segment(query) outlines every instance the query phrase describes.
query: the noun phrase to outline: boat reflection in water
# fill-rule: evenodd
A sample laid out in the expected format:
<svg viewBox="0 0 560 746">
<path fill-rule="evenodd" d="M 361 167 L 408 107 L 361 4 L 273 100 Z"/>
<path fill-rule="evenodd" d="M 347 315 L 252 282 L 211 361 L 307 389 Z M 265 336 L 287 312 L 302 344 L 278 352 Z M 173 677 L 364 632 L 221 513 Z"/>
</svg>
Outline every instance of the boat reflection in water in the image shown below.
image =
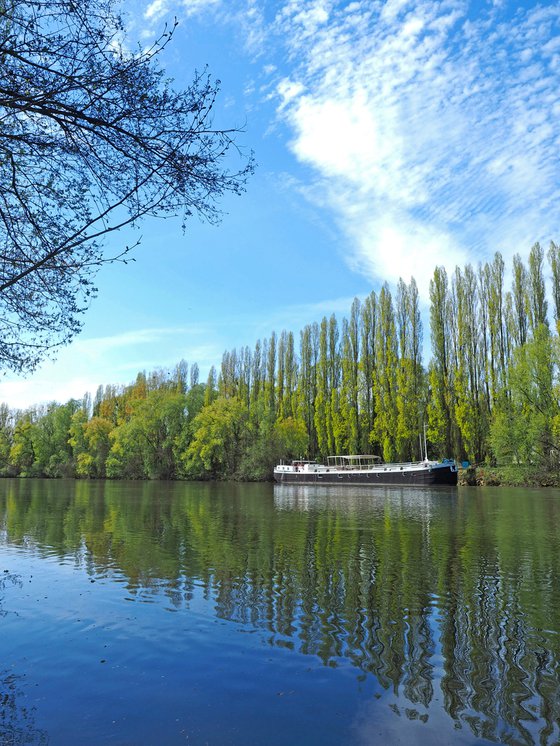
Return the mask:
<svg viewBox="0 0 560 746">
<path fill-rule="evenodd" d="M 457 500 L 457 490 L 451 486 L 434 489 L 430 487 L 377 486 L 373 488 L 365 485 L 357 485 L 350 488 L 346 486 L 315 484 L 275 484 L 274 489 L 274 503 L 277 508 L 283 510 L 320 510 L 335 509 L 344 513 L 359 513 L 366 509 L 371 512 L 381 509 L 385 512 L 388 506 L 397 507 L 416 514 L 420 519 L 425 519 L 433 505 L 438 507 L 442 500 Z"/>
</svg>

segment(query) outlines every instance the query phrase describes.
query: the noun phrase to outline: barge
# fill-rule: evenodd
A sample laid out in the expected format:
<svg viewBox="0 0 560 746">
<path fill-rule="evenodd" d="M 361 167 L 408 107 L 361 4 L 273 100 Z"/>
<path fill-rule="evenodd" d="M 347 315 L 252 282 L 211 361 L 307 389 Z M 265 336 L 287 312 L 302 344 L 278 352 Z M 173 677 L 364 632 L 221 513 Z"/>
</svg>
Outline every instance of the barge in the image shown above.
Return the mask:
<svg viewBox="0 0 560 746">
<path fill-rule="evenodd" d="M 311 460 L 294 460 L 288 464 L 280 463 L 274 469 L 274 481 L 283 484 L 299 484 L 374 485 L 406 485 L 410 486 L 457 485 L 458 477 L 458 469 L 455 460 L 432 461 L 427 458 L 416 462 L 394 463 L 383 463 L 380 457 L 372 455 L 344 455 L 328 457 L 327 465 Z"/>
</svg>

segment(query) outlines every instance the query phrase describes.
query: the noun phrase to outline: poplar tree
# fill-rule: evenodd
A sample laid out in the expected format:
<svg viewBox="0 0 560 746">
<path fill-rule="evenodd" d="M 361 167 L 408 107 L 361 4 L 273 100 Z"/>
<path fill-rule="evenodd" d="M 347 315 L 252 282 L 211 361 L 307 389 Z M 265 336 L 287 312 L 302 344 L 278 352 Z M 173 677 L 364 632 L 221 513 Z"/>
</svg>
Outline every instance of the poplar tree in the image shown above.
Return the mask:
<svg viewBox="0 0 560 746">
<path fill-rule="evenodd" d="M 479 320 L 479 299 L 476 275 L 471 265 L 467 265 L 463 272 L 457 266 L 453 281 L 453 292 L 455 296 L 457 312 L 455 330 L 457 354 L 457 365 L 454 378 L 455 417 L 466 453 L 471 461 L 478 461 L 483 457 L 487 415 L 483 400 L 483 388 L 484 362 L 481 357 L 481 330 Z"/>
<path fill-rule="evenodd" d="M 289 331 L 286 338 L 284 362 L 285 382 L 285 387 L 283 405 L 283 417 L 296 417 L 297 413 L 296 409 L 295 394 L 298 375 L 293 332 Z"/>
<path fill-rule="evenodd" d="M 542 325 L 548 328 L 546 291 L 543 272 L 544 253 L 539 243 L 533 245 L 529 254 L 528 292 L 529 300 L 529 322 L 533 336 L 537 328 Z"/>
<path fill-rule="evenodd" d="M 315 399 L 314 416 L 314 420 L 317 437 L 317 443 L 320 454 L 325 458 L 329 453 L 329 444 L 327 422 L 327 407 L 330 397 L 328 367 L 328 322 L 326 317 L 323 317 L 320 325 L 319 340 L 319 350 L 316 375 L 317 387 L 317 394 Z"/>
<path fill-rule="evenodd" d="M 241 349 L 239 359 L 239 397 L 249 411 L 250 405 L 251 384 L 252 364 L 252 356 L 251 351 L 247 345 Z"/>
<path fill-rule="evenodd" d="M 418 436 L 422 429 L 421 420 L 423 372 L 421 359 L 422 329 L 417 286 L 413 277 L 408 285 L 400 278 L 397 289 L 396 313 L 399 357 L 396 380 L 397 388 L 397 447 L 399 459 L 410 460 L 418 451 Z"/>
<path fill-rule="evenodd" d="M 316 395 L 316 368 L 318 356 L 318 342 L 319 334 L 318 323 L 305 326 L 300 335 L 300 360 L 297 393 L 297 415 L 305 424 L 309 438 L 309 453 L 315 453 L 317 448 L 317 440 L 314 422 L 314 406 Z"/>
<path fill-rule="evenodd" d="M 493 361 L 495 385 L 495 397 L 500 396 L 504 390 L 506 381 L 506 372 L 507 358 L 504 303 L 504 273 L 505 269 L 503 259 L 500 253 L 496 252 L 494 259 L 490 267 L 489 310 L 489 325 L 491 345 L 491 354 Z"/>
<path fill-rule="evenodd" d="M 250 411 L 251 422 L 258 428 L 262 415 L 260 407 L 261 403 L 261 395 L 263 382 L 262 379 L 262 349 L 261 340 L 257 340 L 252 357 L 251 378 Z"/>
<path fill-rule="evenodd" d="M 199 384 L 199 377 L 200 373 L 198 363 L 192 363 L 190 370 L 190 375 L 189 388 L 192 389 Z"/>
<path fill-rule="evenodd" d="M 365 453 L 369 452 L 373 433 L 375 413 L 374 395 L 375 361 L 375 344 L 377 301 L 376 294 L 372 291 L 366 298 L 362 304 L 361 333 L 361 349 L 360 368 L 361 376 L 360 401 L 362 443 L 360 450 Z"/>
<path fill-rule="evenodd" d="M 554 318 L 558 332 L 558 326 L 560 319 L 560 248 L 552 241 L 551 241 L 548 253 L 549 262 L 552 273 L 552 295 L 554 306 Z"/>
<path fill-rule="evenodd" d="M 204 395 L 204 406 L 208 406 L 216 399 L 218 395 L 217 386 L 217 377 L 215 367 L 211 366 L 207 379 Z"/>
<path fill-rule="evenodd" d="M 284 417 L 284 404 L 285 382 L 285 353 L 287 338 L 286 330 L 283 330 L 278 340 L 278 350 L 277 354 L 278 360 L 277 364 L 276 385 L 277 406 L 278 414 L 278 420 L 282 420 Z"/>
<path fill-rule="evenodd" d="M 344 452 L 354 453 L 358 451 L 360 442 L 359 403 L 358 399 L 359 391 L 359 346 L 360 332 L 359 328 L 360 314 L 360 304 L 357 298 L 352 302 L 350 320 L 343 319 L 342 344 L 342 374 L 340 398 L 340 405 L 341 419 L 344 424 L 344 434 L 342 438 Z"/>
<path fill-rule="evenodd" d="M 429 371 L 429 379 L 430 391 L 428 409 L 428 437 L 437 450 L 438 454 L 447 456 L 453 452 L 452 421 L 452 411 L 453 393 L 451 347 L 452 342 L 449 291 L 447 274 L 444 267 L 436 267 L 433 277 L 430 282 L 430 316 L 432 355 Z"/>
<path fill-rule="evenodd" d="M 384 461 L 393 461 L 398 453 L 397 437 L 398 423 L 397 386 L 398 345 L 392 297 L 386 282 L 380 292 L 378 302 L 377 329 L 375 339 L 376 362 L 374 391 L 376 408 L 374 430 L 376 441 L 380 444 Z"/>
<path fill-rule="evenodd" d="M 225 351 L 222 356 L 222 360 L 218 382 L 218 389 L 219 395 L 227 398 L 237 396 L 239 383 L 237 367 L 237 352 L 234 348 L 232 351 Z"/>
<path fill-rule="evenodd" d="M 276 417 L 276 393 L 275 389 L 276 377 L 276 362 L 277 342 L 276 333 L 273 331 L 268 344 L 268 350 L 266 366 L 265 391 L 265 405 L 268 421 L 272 424 Z"/>
<path fill-rule="evenodd" d="M 329 375 L 330 401 L 327 407 L 327 428 L 329 447 L 330 454 L 340 453 L 338 434 L 341 430 L 340 423 L 340 414 L 339 393 L 341 382 L 341 366 L 339 344 L 339 331 L 338 322 L 335 314 L 331 314 L 329 321 L 329 350 L 328 361 Z"/>
<path fill-rule="evenodd" d="M 519 254 L 516 254 L 513 259 L 513 271 L 512 292 L 514 316 L 513 334 L 516 347 L 526 344 L 528 333 L 528 281 L 526 269 Z"/>
</svg>

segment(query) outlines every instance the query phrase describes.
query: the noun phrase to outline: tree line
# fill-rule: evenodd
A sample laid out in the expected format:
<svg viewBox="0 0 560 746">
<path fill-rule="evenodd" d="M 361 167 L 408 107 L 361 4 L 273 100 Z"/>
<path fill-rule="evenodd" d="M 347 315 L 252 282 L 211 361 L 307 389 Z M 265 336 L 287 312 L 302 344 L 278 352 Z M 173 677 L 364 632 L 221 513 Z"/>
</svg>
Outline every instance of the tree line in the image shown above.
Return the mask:
<svg viewBox="0 0 560 746">
<path fill-rule="evenodd" d="M 525 263 L 519 254 L 512 259 L 511 280 L 506 282 L 506 265 L 500 253 L 476 268 L 469 264 L 449 274 L 437 266 L 430 282 L 429 330 L 432 355 L 426 367 L 423 362 L 424 336 L 417 283 L 400 280 L 393 294 L 387 283 L 361 300 L 355 298 L 346 317 L 340 320 L 334 315 L 303 327 L 298 336 L 287 330 L 247 347 L 225 351 L 219 368 L 211 367 L 206 383 L 199 380 L 199 366 L 181 361 L 174 369 L 140 373 L 130 386 L 101 386 L 94 397 L 20 410 L 0 405 L 0 472 L 5 475 L 144 479 L 267 479 L 280 458 L 321 457 L 336 453 L 377 453 L 387 461 L 420 459 L 423 454 L 419 436 L 425 423 L 429 455 L 481 463 L 518 464 L 554 471 L 559 465 L 560 431 L 558 322 L 560 318 L 560 248 L 551 242 L 547 254 L 538 243 L 533 246 Z"/>
</svg>

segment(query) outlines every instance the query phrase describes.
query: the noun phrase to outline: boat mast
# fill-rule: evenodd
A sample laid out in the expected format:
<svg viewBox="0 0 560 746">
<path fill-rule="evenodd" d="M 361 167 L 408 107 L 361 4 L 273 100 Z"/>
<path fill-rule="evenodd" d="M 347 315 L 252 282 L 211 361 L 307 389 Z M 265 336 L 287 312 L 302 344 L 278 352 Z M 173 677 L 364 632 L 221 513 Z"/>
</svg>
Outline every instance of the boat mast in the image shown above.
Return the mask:
<svg viewBox="0 0 560 746">
<path fill-rule="evenodd" d="M 427 450 L 426 431 L 426 424 L 425 422 L 423 427 L 424 431 L 424 457 L 427 462 L 428 459 L 427 454 Z"/>
</svg>

